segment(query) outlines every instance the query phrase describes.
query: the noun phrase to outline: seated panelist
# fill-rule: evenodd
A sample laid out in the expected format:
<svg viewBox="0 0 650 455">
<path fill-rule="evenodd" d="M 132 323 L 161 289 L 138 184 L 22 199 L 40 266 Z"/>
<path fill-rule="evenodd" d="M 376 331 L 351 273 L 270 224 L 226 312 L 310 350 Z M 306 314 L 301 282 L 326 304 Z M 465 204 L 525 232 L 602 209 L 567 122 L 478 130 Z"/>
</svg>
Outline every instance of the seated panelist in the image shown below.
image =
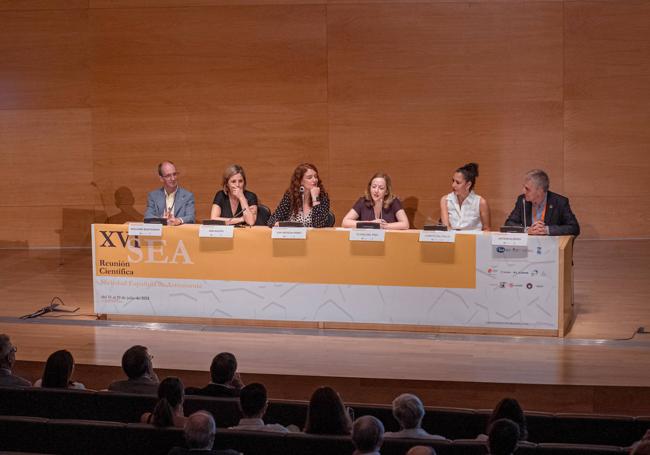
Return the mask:
<svg viewBox="0 0 650 455">
<path fill-rule="evenodd" d="M 381 173 L 375 173 L 368 183 L 364 196 L 358 199 L 351 210 L 346 214 L 342 222 L 343 227 L 351 228 L 356 227 L 357 221 L 368 221 L 380 223 L 381 228 L 397 230 L 402 229 L 409 229 L 409 222 L 400 200 L 393 194 L 391 180 L 389 175 Z"/>
<path fill-rule="evenodd" d="M 442 224 L 446 225 L 448 229 L 461 230 L 479 230 L 490 231 L 490 211 L 486 200 L 474 192 L 476 180 L 479 174 L 478 169 L 478 164 L 474 163 L 470 163 L 456 169 L 452 177 L 452 192 L 442 197 L 440 201 L 441 218 Z"/>
<path fill-rule="evenodd" d="M 553 192 L 549 191 L 549 177 L 543 170 L 535 169 L 526 173 L 524 180 L 523 193 L 518 197 L 514 208 L 504 224 L 511 226 L 524 226 L 529 235 L 579 235 L 580 227 L 577 219 L 571 209 L 568 198 Z"/>
<path fill-rule="evenodd" d="M 272 227 L 282 221 L 300 222 L 306 227 L 327 227 L 330 207 L 329 199 L 322 182 L 319 178 L 318 171 L 314 164 L 304 163 L 296 167 L 291 178 L 290 185 L 276 209 L 268 221 L 268 226 Z"/>
<path fill-rule="evenodd" d="M 158 174 L 163 186 L 159 189 L 148 193 L 147 206 L 144 217 L 145 219 L 154 218 L 163 218 L 167 219 L 167 224 L 173 226 L 195 222 L 195 205 L 193 193 L 180 187 L 178 183 L 178 178 L 179 174 L 171 161 L 163 161 L 158 166 Z"/>
<path fill-rule="evenodd" d="M 246 176 L 243 168 L 237 164 L 233 164 L 224 170 L 222 185 L 222 189 L 217 192 L 214 198 L 210 218 L 214 220 L 222 220 L 229 224 L 246 224 L 250 226 L 254 225 L 257 217 L 257 196 L 252 192 L 246 190 Z"/>
</svg>

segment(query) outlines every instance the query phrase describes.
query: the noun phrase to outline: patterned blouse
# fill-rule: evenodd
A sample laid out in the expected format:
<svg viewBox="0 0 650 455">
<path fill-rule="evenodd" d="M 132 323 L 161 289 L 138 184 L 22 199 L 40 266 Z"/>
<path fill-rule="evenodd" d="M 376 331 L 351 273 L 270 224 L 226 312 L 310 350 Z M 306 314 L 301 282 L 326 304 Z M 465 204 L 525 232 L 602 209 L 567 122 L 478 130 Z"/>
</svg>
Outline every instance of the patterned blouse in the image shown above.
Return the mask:
<svg viewBox="0 0 650 455">
<path fill-rule="evenodd" d="M 267 225 L 272 228 L 277 221 L 295 221 L 302 222 L 307 227 L 317 227 L 315 228 L 327 227 L 329 215 L 330 207 L 329 199 L 327 193 L 321 193 L 319 197 L 320 204 L 313 207 L 309 214 L 305 216 L 301 208 L 297 213 L 293 213 L 291 205 L 291 199 L 289 191 L 285 193 L 273 214 L 268 220 Z"/>
</svg>

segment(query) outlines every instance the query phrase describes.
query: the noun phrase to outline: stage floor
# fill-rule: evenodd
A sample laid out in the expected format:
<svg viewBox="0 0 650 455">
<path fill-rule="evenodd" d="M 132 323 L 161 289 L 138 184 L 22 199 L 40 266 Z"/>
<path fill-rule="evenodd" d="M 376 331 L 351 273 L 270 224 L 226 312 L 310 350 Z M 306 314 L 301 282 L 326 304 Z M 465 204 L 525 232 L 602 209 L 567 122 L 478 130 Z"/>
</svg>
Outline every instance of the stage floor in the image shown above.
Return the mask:
<svg viewBox="0 0 650 455">
<path fill-rule="evenodd" d="M 97 321 L 93 313 L 92 294 L 91 253 L 89 249 L 0 249 L 0 287 L 4 301 L 0 309 L 0 331 L 10 334 L 18 349 L 19 366 L 30 376 L 37 375 L 43 361 L 56 349 L 65 348 L 71 350 L 78 364 L 77 378 L 98 389 L 110 375 L 119 375 L 120 354 L 132 344 L 146 344 L 155 357 L 154 364 L 166 374 L 180 374 L 188 384 L 208 381 L 206 372 L 214 353 L 225 351 L 236 353 L 244 379 L 265 381 L 273 397 L 307 399 L 314 386 L 325 383 L 336 386 L 347 400 L 363 402 L 388 402 L 400 391 L 412 391 L 422 396 L 427 405 L 481 407 L 489 408 L 505 394 L 517 396 L 528 409 L 544 410 L 616 412 L 639 415 L 650 413 L 650 335 L 634 334 L 639 327 L 650 327 L 650 240 L 602 241 L 577 240 L 575 247 L 575 322 L 567 338 L 455 335 L 391 332 L 263 328 L 170 323 L 149 323 L 136 320 Z M 25 322 L 17 317 L 47 305 L 55 295 L 68 305 L 81 307 L 75 315 L 56 313 Z"/>
</svg>

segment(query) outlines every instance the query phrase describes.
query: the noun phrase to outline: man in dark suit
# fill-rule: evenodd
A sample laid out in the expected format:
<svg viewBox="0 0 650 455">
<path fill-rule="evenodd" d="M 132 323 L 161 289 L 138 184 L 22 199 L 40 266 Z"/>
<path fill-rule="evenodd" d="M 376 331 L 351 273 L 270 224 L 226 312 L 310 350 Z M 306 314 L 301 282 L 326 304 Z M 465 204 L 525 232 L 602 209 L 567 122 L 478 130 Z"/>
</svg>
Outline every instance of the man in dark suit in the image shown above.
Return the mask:
<svg viewBox="0 0 650 455">
<path fill-rule="evenodd" d="M 185 389 L 185 395 L 196 395 L 218 397 L 239 397 L 243 384 L 237 372 L 237 361 L 233 353 L 223 352 L 216 355 L 213 359 L 210 368 L 211 382 L 202 388 L 190 387 Z"/>
<path fill-rule="evenodd" d="M 184 427 L 184 434 L 186 443 L 188 448 L 175 447 L 171 449 L 168 455 L 187 455 L 194 454 L 217 455 L 239 455 L 238 451 L 230 450 L 212 450 L 216 434 L 216 425 L 213 416 L 209 413 L 205 411 L 198 411 L 188 417 Z"/>
<path fill-rule="evenodd" d="M 549 191 L 549 177 L 543 170 L 533 169 L 526 174 L 523 187 L 524 193 L 518 197 L 514 208 L 504 224 L 511 226 L 526 226 L 529 235 L 579 235 L 580 227 L 577 219 L 571 210 L 568 198 Z"/>
<path fill-rule="evenodd" d="M 107 390 L 117 392 L 156 395 L 158 390 L 159 380 L 153 368 L 152 361 L 153 357 L 149 353 L 147 347 L 139 345 L 135 345 L 130 348 L 123 354 L 122 361 L 122 368 L 129 379 L 114 381 L 109 386 Z"/>
<path fill-rule="evenodd" d="M 163 161 L 158 166 L 158 171 L 159 177 L 163 185 L 160 189 L 153 191 L 148 194 L 147 206 L 144 218 L 166 218 L 168 225 L 176 226 L 182 224 L 195 222 L 195 203 L 193 193 L 178 186 L 178 178 L 179 174 L 171 161 Z"/>
</svg>

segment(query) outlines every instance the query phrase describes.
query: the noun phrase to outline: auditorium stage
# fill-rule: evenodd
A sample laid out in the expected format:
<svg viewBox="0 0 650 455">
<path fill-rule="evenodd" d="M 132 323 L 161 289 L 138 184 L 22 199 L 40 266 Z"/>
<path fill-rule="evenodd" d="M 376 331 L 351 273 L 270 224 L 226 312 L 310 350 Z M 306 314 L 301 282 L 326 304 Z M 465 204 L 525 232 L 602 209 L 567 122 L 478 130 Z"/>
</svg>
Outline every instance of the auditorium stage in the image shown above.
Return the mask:
<svg viewBox="0 0 650 455">
<path fill-rule="evenodd" d="M 650 328 L 650 240 L 577 240 L 575 247 L 575 322 L 567 338 L 519 337 L 334 330 L 270 328 L 190 324 L 185 321 L 150 322 L 140 318 L 100 321 L 93 315 L 91 257 L 90 249 L 40 249 L 8 248 L 0 250 L 0 287 L 4 301 L 0 308 L 0 332 L 8 332 L 18 347 L 19 371 L 32 380 L 37 378 L 48 355 L 56 349 L 69 348 L 78 363 L 76 377 L 90 388 L 102 388 L 118 375 L 121 353 L 132 344 L 148 345 L 161 376 L 176 374 L 182 376 L 187 385 L 205 383 L 211 357 L 220 350 L 236 353 L 245 381 L 264 381 L 274 398 L 307 399 L 314 387 L 323 383 L 335 386 L 347 401 L 388 403 L 398 392 L 411 391 L 421 396 L 427 405 L 489 408 L 504 395 L 516 396 L 528 410 L 617 413 L 635 415 L 650 414 L 650 335 L 634 334 L 639 327 Z M 77 314 L 54 313 L 28 322 L 17 318 L 46 305 L 56 295 L 68 305 L 81 307 Z"/>
</svg>

